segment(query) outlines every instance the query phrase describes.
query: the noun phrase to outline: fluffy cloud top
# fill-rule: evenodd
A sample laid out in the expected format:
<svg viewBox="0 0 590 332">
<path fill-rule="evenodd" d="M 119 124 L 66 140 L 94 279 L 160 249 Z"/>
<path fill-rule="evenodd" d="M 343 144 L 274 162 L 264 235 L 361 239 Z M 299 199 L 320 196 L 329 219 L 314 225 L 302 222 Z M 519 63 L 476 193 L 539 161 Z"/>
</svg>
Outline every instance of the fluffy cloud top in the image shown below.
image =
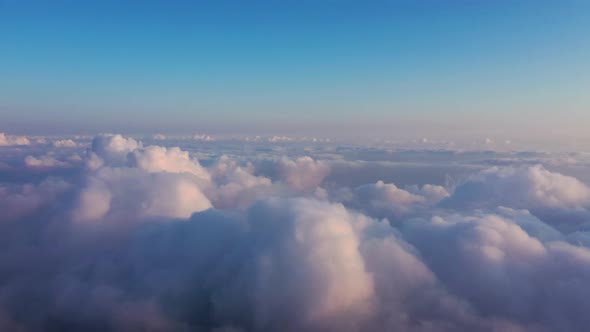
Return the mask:
<svg viewBox="0 0 590 332">
<path fill-rule="evenodd" d="M 182 173 L 186 173 L 191 174 L 205 182 L 210 182 L 210 175 L 201 166 L 197 160 L 191 159 L 188 152 L 180 150 L 178 147 L 168 148 L 156 146 L 150 146 L 143 149 L 135 148 L 130 156 L 132 164 L 137 167 L 151 173 L 161 172 Z"/>
<path fill-rule="evenodd" d="M 511 167 L 500 168 L 494 167 L 474 175 L 456 189 L 453 197 L 445 203 L 452 205 L 460 204 L 478 207 L 503 205 L 521 208 L 538 207 L 561 208 L 581 208 L 587 206 L 590 202 L 590 188 L 575 178 L 548 171 L 541 164 L 536 166 L 515 168 Z"/>
<path fill-rule="evenodd" d="M 89 159 L 90 166 L 85 183 L 80 192 L 77 207 L 73 212 L 74 219 L 84 221 L 118 218 L 123 215 L 128 215 L 127 219 L 132 219 L 151 216 L 156 217 L 169 217 L 188 218 L 193 213 L 208 209 L 212 206 L 208 198 L 203 194 L 202 189 L 210 184 L 210 176 L 200 165 L 198 161 L 190 158 L 188 153 L 177 148 L 170 148 L 151 146 L 144 148 L 140 142 L 117 135 L 103 135 L 94 139 Z"/>
<path fill-rule="evenodd" d="M 204 141 L 208 142 L 216 140 L 211 136 L 206 134 L 196 134 L 191 138 L 194 140 L 200 141 Z"/>
<path fill-rule="evenodd" d="M 364 185 L 355 189 L 355 200 L 360 206 L 374 215 L 386 218 L 391 215 L 397 215 L 402 214 L 414 204 L 421 203 L 425 201 L 424 197 L 417 195 L 396 187 L 395 184 L 386 184 L 382 181 L 378 181 L 377 183 Z"/>
<path fill-rule="evenodd" d="M 26 136 L 22 136 L 8 135 L 4 133 L 0 132 L 0 146 L 14 146 L 23 145 L 23 146 L 32 144 L 31 143 L 31 142 Z"/>
<path fill-rule="evenodd" d="M 55 158 L 49 155 L 45 155 L 38 157 L 39 158 L 32 156 L 27 156 L 24 161 L 25 165 L 29 167 L 65 167 L 69 166 L 69 164 L 65 162 L 58 160 Z"/>
<path fill-rule="evenodd" d="M 590 206 L 590 187 L 575 178 L 557 173 L 551 172 L 540 165 L 526 167 L 495 167 L 485 170 L 470 177 L 455 189 L 453 195 L 441 202 L 441 206 L 457 209 L 486 209 L 502 206 L 520 209 L 528 209 L 545 221 L 556 226 L 561 226 L 570 230 L 576 230 L 579 224 L 585 224 L 590 220 L 588 210 Z"/>
<path fill-rule="evenodd" d="M 281 159 L 279 163 L 279 171 L 281 176 L 285 183 L 295 190 L 300 191 L 308 191 L 314 189 L 321 184 L 323 180 L 328 174 L 330 170 L 329 166 L 323 162 L 314 160 L 309 156 L 297 158 L 296 160 L 290 160 L 286 158 Z"/>
<path fill-rule="evenodd" d="M 139 142 L 131 138 L 126 138 L 118 134 L 115 135 L 111 134 L 103 134 L 94 138 L 92 142 L 92 151 L 103 158 L 111 160 L 124 159 L 127 154 L 142 146 L 141 142 Z"/>
<path fill-rule="evenodd" d="M 57 140 L 53 142 L 53 146 L 59 148 L 73 148 L 78 147 L 78 143 L 71 139 L 64 139 L 62 140 Z"/>
</svg>

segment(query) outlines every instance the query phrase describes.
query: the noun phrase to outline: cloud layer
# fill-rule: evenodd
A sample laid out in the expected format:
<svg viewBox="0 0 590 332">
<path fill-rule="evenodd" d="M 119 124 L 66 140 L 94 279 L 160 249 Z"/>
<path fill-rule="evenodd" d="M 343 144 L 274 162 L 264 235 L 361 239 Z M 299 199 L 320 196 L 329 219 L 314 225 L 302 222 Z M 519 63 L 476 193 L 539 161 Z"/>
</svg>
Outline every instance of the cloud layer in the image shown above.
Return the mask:
<svg viewBox="0 0 590 332">
<path fill-rule="evenodd" d="M 0 330 L 21 331 L 485 331 L 584 331 L 590 323 L 587 313 L 590 308 L 590 237 L 588 231 L 590 190 L 584 182 L 537 165 L 518 164 L 473 170 L 469 175 L 446 186 L 430 183 L 399 185 L 381 180 L 353 187 L 329 175 L 338 164 L 303 153 L 293 156 L 263 145 L 251 159 L 232 155 L 237 150 L 216 145 L 208 158 L 195 158 L 200 153 L 172 146 L 145 145 L 134 138 L 108 134 L 95 137 L 91 142 L 73 138 L 54 140 L 40 148 L 31 145 L 22 151 L 0 150 L 5 169 L 0 178 Z M 335 147 L 329 146 L 315 154 L 346 156 Z M 12 137 L 9 145 L 27 145 Z M 169 141 L 159 137 L 159 144 Z"/>
</svg>

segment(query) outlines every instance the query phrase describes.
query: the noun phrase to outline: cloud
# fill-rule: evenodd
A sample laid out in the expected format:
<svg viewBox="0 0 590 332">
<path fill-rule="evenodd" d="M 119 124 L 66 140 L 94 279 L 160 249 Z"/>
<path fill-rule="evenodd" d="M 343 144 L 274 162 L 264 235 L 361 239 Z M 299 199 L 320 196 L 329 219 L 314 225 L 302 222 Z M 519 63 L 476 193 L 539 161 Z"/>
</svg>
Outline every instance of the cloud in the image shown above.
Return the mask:
<svg viewBox="0 0 590 332">
<path fill-rule="evenodd" d="M 266 197 L 279 196 L 283 188 L 275 184 L 267 177 L 253 175 L 254 169 L 252 164 L 241 166 L 227 156 L 222 156 L 209 170 L 215 184 L 215 187 L 207 191 L 208 195 L 216 208 L 224 209 L 229 208 L 243 208 L 249 206 L 259 199 Z"/>
<path fill-rule="evenodd" d="M 24 161 L 25 165 L 28 167 L 67 167 L 70 165 L 67 163 L 59 160 L 49 155 L 43 155 L 38 158 L 33 156 L 27 156 Z"/>
<path fill-rule="evenodd" d="M 354 189 L 351 197 L 342 200 L 354 208 L 359 209 L 373 217 L 380 218 L 387 218 L 391 221 L 395 221 L 401 218 L 406 218 L 431 207 L 443 199 L 449 196 L 448 190 L 441 186 L 427 184 L 420 187 L 416 185 L 410 186 L 405 189 L 398 188 L 395 184 L 378 181 L 376 183 L 362 185 Z"/>
<path fill-rule="evenodd" d="M 61 148 L 73 148 L 78 147 L 78 143 L 71 139 L 64 139 L 62 140 L 57 140 L 52 143 L 54 147 Z"/>
<path fill-rule="evenodd" d="M 472 216 L 433 217 L 430 221 L 408 223 L 402 232 L 410 242 L 418 248 L 433 271 L 452 292 L 468 300 L 482 315 L 501 317 L 524 324 L 534 323 L 551 331 L 581 331 L 588 323 L 587 315 L 578 314 L 590 308 L 587 299 L 590 288 L 583 285 L 590 272 L 590 249 L 557 240 L 545 241 L 528 233 L 514 220 L 496 214 L 477 214 Z M 538 233 L 546 231 L 547 226 L 537 219 Z"/>
<path fill-rule="evenodd" d="M 472 176 L 457 188 L 452 197 L 445 203 L 450 205 L 457 204 L 464 204 L 479 207 L 487 205 L 503 205 L 521 208 L 544 206 L 551 208 L 578 208 L 586 206 L 590 201 L 590 188 L 575 178 L 548 171 L 541 164 L 536 166 L 516 168 L 512 167 L 493 167 Z"/>
<path fill-rule="evenodd" d="M 454 189 L 433 184 L 398 185 L 379 181 L 352 187 L 345 182 L 325 181 L 332 168 L 328 162 L 317 157 L 302 157 L 297 147 L 244 157 L 238 147 L 223 148 L 224 144 L 207 144 L 214 152 L 209 160 L 196 160 L 199 151 L 190 146 L 145 146 L 142 142 L 119 135 L 98 135 L 79 161 L 66 168 L 49 166 L 52 160 L 67 160 L 67 154 L 51 145 L 26 147 L 0 155 L 0 160 L 11 167 L 0 172 L 0 277 L 0 329 L 30 331 L 402 331 L 414 332 L 479 331 L 584 331 L 589 323 L 590 234 L 587 230 L 588 187 L 578 179 L 535 166 L 510 166 L 476 170 Z M 376 156 L 371 151 L 357 155 Z"/>
<path fill-rule="evenodd" d="M 386 184 L 379 180 L 377 183 L 364 185 L 357 187 L 354 191 L 355 199 L 360 208 L 366 211 L 371 215 L 382 218 L 402 215 L 414 206 L 425 202 L 425 198 L 396 187 L 395 184 Z"/>
<path fill-rule="evenodd" d="M 288 142 L 293 141 L 293 139 L 289 137 L 285 136 L 273 136 L 268 138 L 268 142 L 276 143 L 279 142 Z"/>
<path fill-rule="evenodd" d="M 410 186 L 406 189 L 414 194 L 423 196 L 427 202 L 431 203 L 436 203 L 447 197 L 451 196 L 450 195 L 447 189 L 442 186 L 429 184 L 425 184 L 420 188 L 416 185 Z"/>
<path fill-rule="evenodd" d="M 55 201 L 61 193 L 65 192 L 71 188 L 71 184 L 56 178 L 47 178 L 37 185 L 30 184 L 20 185 L 0 185 L 0 209 L 2 212 L 0 215 L 0 222 L 12 221 L 35 214 L 41 208 Z"/>
<path fill-rule="evenodd" d="M 124 164 L 127 160 L 127 154 L 143 146 L 141 143 L 131 138 L 126 138 L 118 134 L 103 134 L 96 137 L 92 140 L 91 151 L 101 158 L 113 164 Z"/>
<path fill-rule="evenodd" d="M 590 204 L 590 188 L 576 178 L 549 171 L 540 165 L 524 167 L 493 167 L 473 175 L 457 187 L 451 196 L 441 202 L 441 206 L 456 209 L 472 209 L 493 208 L 499 206 L 503 206 L 520 209 L 528 209 L 545 221 L 557 226 L 562 226 L 570 230 L 579 224 L 588 222 L 588 208 Z"/>
<path fill-rule="evenodd" d="M 192 139 L 198 141 L 203 141 L 208 142 L 216 140 L 211 136 L 206 134 L 196 134 L 192 136 Z"/>
<path fill-rule="evenodd" d="M 188 153 L 179 149 L 154 146 L 143 147 L 140 142 L 117 135 L 98 136 L 93 142 L 88 161 L 90 165 L 86 179 L 79 196 L 77 207 L 73 213 L 75 220 L 90 221 L 110 217 L 116 220 L 123 218 L 131 220 L 148 216 L 188 218 L 192 213 L 205 210 L 212 206 L 208 198 L 203 194 L 202 189 L 210 183 L 210 176 L 197 161 L 190 158 Z"/>
<path fill-rule="evenodd" d="M 30 145 L 31 141 L 25 136 L 20 136 L 8 135 L 4 133 L 0 132 L 0 146 L 23 146 Z"/>
<path fill-rule="evenodd" d="M 304 192 L 312 190 L 318 187 L 329 173 L 331 168 L 324 162 L 314 160 L 310 157 L 306 156 L 307 157 L 300 157 L 294 160 L 283 158 L 279 161 L 279 173 L 282 180 L 291 188 L 298 191 Z"/>
<path fill-rule="evenodd" d="M 341 206 L 306 200 L 295 199 L 286 201 L 272 200 L 254 207 L 252 211 L 252 231 L 262 240 L 256 260 L 255 315 L 258 324 L 265 329 L 285 328 L 289 330 L 346 327 L 350 319 L 359 319 L 368 313 L 370 306 L 369 300 L 374 296 L 372 276 L 365 270 L 363 258 L 358 250 L 359 240 L 355 230 L 356 224 L 364 221 L 363 217 L 350 214 Z M 340 277 L 347 274 L 347 278 Z"/>
<path fill-rule="evenodd" d="M 132 164 L 137 167 L 151 173 L 158 172 L 185 173 L 193 175 L 197 178 L 205 183 L 210 182 L 210 176 L 201 166 L 197 160 L 191 159 L 188 152 L 184 151 L 177 147 L 168 148 L 157 146 L 149 146 L 145 148 L 135 148 L 130 155 L 130 159 Z"/>
</svg>

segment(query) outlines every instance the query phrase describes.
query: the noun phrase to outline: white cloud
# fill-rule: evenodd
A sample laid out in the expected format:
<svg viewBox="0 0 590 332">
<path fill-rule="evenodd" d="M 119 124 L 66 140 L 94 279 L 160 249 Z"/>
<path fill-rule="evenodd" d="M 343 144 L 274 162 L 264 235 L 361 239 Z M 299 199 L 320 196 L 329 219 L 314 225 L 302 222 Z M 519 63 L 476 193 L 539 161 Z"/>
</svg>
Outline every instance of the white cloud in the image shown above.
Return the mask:
<svg viewBox="0 0 590 332">
<path fill-rule="evenodd" d="M 192 139 L 198 141 L 203 141 L 207 142 L 216 140 L 212 136 L 205 134 L 196 134 L 194 135 L 193 135 Z"/>
<path fill-rule="evenodd" d="M 279 171 L 281 179 L 290 187 L 294 190 L 302 192 L 311 191 L 319 186 L 330 171 L 330 166 L 321 161 L 314 160 L 310 157 L 300 157 L 294 160 L 283 158 L 279 161 Z"/>
<path fill-rule="evenodd" d="M 183 174 L 161 173 L 150 174 L 138 169 L 130 168 L 118 168 L 104 167 L 89 175 L 87 182 L 80 193 L 78 205 L 75 214 L 82 220 L 98 220 L 107 216 L 116 222 L 123 221 L 133 221 L 147 216 L 188 218 L 193 213 L 209 209 L 212 205 L 202 192 L 198 184 L 193 178 Z"/>
<path fill-rule="evenodd" d="M 467 182 L 457 189 L 455 195 L 461 195 L 463 190 L 468 190 L 472 187 L 478 187 L 487 190 L 491 193 L 495 192 L 499 195 L 491 195 L 486 199 L 490 203 L 504 203 L 517 207 L 544 206 L 558 208 L 577 208 L 586 206 L 590 201 L 590 188 L 575 178 L 548 171 L 543 166 L 537 166 L 518 168 L 491 168 L 472 177 Z M 489 201 L 490 197 L 498 201 Z M 475 193 L 472 197 L 476 197 L 479 193 Z"/>
<path fill-rule="evenodd" d="M 117 162 L 120 163 L 125 163 L 126 161 L 127 154 L 143 146 L 141 143 L 131 138 L 126 138 L 118 134 L 103 134 L 94 138 L 92 142 L 91 151 L 101 158 L 105 159 L 111 163 Z"/>
<path fill-rule="evenodd" d="M 57 140 L 53 142 L 53 146 L 59 148 L 73 148 L 78 147 L 78 143 L 71 139 L 64 139 L 62 140 Z"/>
<path fill-rule="evenodd" d="M 37 185 L 29 184 L 7 186 L 9 185 L 0 185 L 0 212 L 0 222 L 8 221 L 12 221 L 16 219 L 26 217 L 35 214 L 41 208 L 53 202 L 57 198 L 59 194 L 70 189 L 70 184 L 62 180 L 51 178 L 43 181 Z"/>
<path fill-rule="evenodd" d="M 183 173 L 188 173 L 193 175 L 206 183 L 210 181 L 210 176 L 206 171 L 199 163 L 197 159 L 191 159 L 188 152 L 184 151 L 177 147 L 168 148 L 157 146 L 149 146 L 145 148 L 135 148 L 130 155 L 133 165 L 148 172 L 160 172 Z"/>
<path fill-rule="evenodd" d="M 361 209 L 377 217 L 384 218 L 398 216 L 402 215 L 412 208 L 417 204 L 423 203 L 427 200 L 424 197 L 414 194 L 402 189 L 398 188 L 393 184 L 385 184 L 382 180 L 374 184 L 369 184 L 358 187 L 354 190 L 355 200 Z"/>
<path fill-rule="evenodd" d="M 273 136 L 268 138 L 268 142 L 274 142 L 272 143 L 281 142 L 288 142 L 293 141 L 293 139 L 289 137 L 285 136 Z"/>
<path fill-rule="evenodd" d="M 212 207 L 211 203 L 202 190 L 210 184 L 210 174 L 195 160 L 191 159 L 188 153 L 177 148 L 168 148 L 156 146 L 143 147 L 140 142 L 117 135 L 103 135 L 94 139 L 92 150 L 87 161 L 89 168 L 86 182 L 80 193 L 74 216 L 80 220 L 95 220 L 104 218 L 117 220 L 121 218 L 132 220 L 148 216 L 188 218 L 192 213 L 202 211 Z"/>
<path fill-rule="evenodd" d="M 25 136 L 22 136 L 8 135 L 4 133 L 0 132 L 0 146 L 23 146 L 30 145 L 31 143 L 30 139 Z"/>
<path fill-rule="evenodd" d="M 345 328 L 349 319 L 358 319 L 369 313 L 371 299 L 374 295 L 373 279 L 365 269 L 363 258 L 358 250 L 359 242 L 354 223 L 363 222 L 355 219 L 364 217 L 349 214 L 342 206 L 334 205 L 305 200 L 280 201 L 273 200 L 258 207 L 254 211 L 257 218 L 253 220 L 252 229 L 263 240 L 267 235 L 272 236 L 267 243 L 263 243 L 256 262 L 257 274 L 255 292 L 255 303 L 257 323 L 266 328 L 281 327 L 287 322 L 290 330 L 296 327 L 304 329 L 311 328 Z"/>
<path fill-rule="evenodd" d="M 27 167 L 67 167 L 70 165 L 63 161 L 58 160 L 50 155 L 44 155 L 37 158 L 33 156 L 27 156 L 24 160 L 24 162 Z"/>
<path fill-rule="evenodd" d="M 575 223 L 586 222 L 590 205 L 590 188 L 585 184 L 575 178 L 557 173 L 551 172 L 540 165 L 525 167 L 494 167 L 473 175 L 457 187 L 452 195 L 441 202 L 441 206 L 459 209 L 474 208 L 478 209 L 502 206 L 530 210 L 547 222 L 554 224 L 562 224 L 569 228 L 568 223 Z"/>
<path fill-rule="evenodd" d="M 271 179 L 261 176 L 256 176 L 253 174 L 253 167 L 251 164 L 244 167 L 239 166 L 235 161 L 226 156 L 222 156 L 210 170 L 212 176 L 216 186 L 207 191 L 208 195 L 216 208 L 224 209 L 229 208 L 247 207 L 259 199 L 279 195 L 282 189 L 278 186 L 272 183 Z"/>
<path fill-rule="evenodd" d="M 430 221 L 408 223 L 403 232 L 407 239 L 419 249 L 434 272 L 451 291 L 468 300 L 484 315 L 508 318 L 518 322 L 533 322 L 551 331 L 570 330 L 574 331 L 583 330 L 588 321 L 587 316 L 575 314 L 590 308 L 587 297 L 590 293 L 590 287 L 582 286 L 584 280 L 590 276 L 590 249 L 576 246 L 563 241 L 544 241 L 532 236 L 519 226 L 517 221 L 493 214 L 477 214 L 472 216 L 435 217 Z M 537 221 L 538 226 L 545 227 L 542 222 Z"/>
</svg>

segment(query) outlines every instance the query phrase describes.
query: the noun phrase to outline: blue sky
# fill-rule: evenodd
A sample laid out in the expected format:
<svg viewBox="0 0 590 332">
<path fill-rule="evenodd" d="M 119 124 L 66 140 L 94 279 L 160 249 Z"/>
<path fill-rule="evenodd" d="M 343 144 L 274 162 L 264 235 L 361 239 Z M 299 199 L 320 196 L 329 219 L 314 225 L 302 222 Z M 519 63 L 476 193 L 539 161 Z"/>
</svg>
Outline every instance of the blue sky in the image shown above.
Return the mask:
<svg viewBox="0 0 590 332">
<path fill-rule="evenodd" d="M 443 134 L 459 125 L 492 134 L 501 129 L 506 135 L 527 132 L 540 134 L 549 130 L 582 135 L 590 120 L 590 3 L 583 1 L 277 1 L 30 1 L 0 0 L 0 124 L 4 131 L 90 132 L 97 131 L 194 131 L 295 133 L 313 129 L 335 133 L 342 128 L 388 132 L 394 128 Z"/>
</svg>

